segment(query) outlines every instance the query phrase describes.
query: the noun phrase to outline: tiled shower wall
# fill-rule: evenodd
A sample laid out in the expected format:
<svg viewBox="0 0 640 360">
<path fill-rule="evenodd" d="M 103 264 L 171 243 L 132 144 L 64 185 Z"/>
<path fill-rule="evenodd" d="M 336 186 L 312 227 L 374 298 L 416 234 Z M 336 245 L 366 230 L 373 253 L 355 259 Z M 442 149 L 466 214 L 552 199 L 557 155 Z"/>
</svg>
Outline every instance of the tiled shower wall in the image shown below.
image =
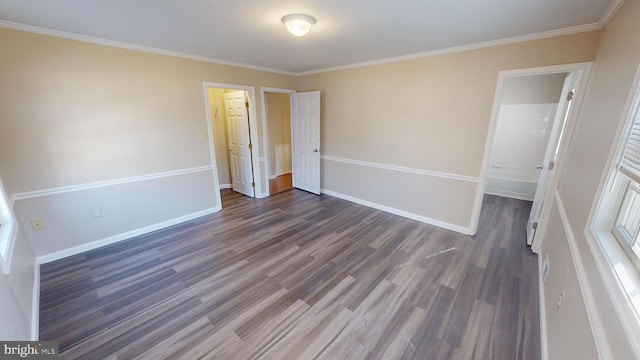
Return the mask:
<svg viewBox="0 0 640 360">
<path fill-rule="evenodd" d="M 537 165 L 542 164 L 557 106 L 557 103 L 547 103 L 545 104 L 505 104 L 501 106 L 488 169 L 487 192 L 516 197 L 532 200 L 538 176 Z"/>
</svg>

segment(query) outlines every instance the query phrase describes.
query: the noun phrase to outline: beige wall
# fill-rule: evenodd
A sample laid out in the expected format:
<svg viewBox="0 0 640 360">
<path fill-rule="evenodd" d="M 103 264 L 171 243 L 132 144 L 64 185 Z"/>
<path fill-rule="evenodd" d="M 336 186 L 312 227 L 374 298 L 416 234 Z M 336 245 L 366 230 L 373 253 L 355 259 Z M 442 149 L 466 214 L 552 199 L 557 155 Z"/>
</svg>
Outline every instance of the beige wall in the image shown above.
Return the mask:
<svg viewBox="0 0 640 360">
<path fill-rule="evenodd" d="M 35 255 L 50 259 L 130 236 L 208 213 L 218 208 L 214 174 L 208 167 L 212 165 L 209 141 L 203 134 L 208 131 L 207 98 L 202 83 L 209 82 L 257 87 L 293 88 L 295 77 L 93 44 L 4 29 L 0 30 L 0 160 L 7 185 L 17 197 L 16 212 Z M 37 232 L 31 229 L 30 219 L 44 219 L 45 229 Z M 90 210 L 101 207 L 103 216 L 92 220 Z"/>
<path fill-rule="evenodd" d="M 510 78 L 505 81 L 501 104 L 535 104 L 558 103 L 563 84 L 567 74 L 562 72 L 561 74 L 536 75 L 532 76 L 522 76 Z"/>
<path fill-rule="evenodd" d="M 265 93 L 265 98 L 269 144 L 269 151 L 270 174 L 272 176 L 278 175 L 276 172 L 276 145 L 291 144 L 291 111 L 290 94 L 284 93 Z"/>
<path fill-rule="evenodd" d="M 0 162 L 7 186 L 14 194 L 210 165 L 208 142 L 200 136 L 207 127 L 202 81 L 303 90 L 323 91 L 322 154 L 356 162 L 323 160 L 323 185 L 326 189 L 461 228 L 469 225 L 476 182 L 470 181 L 479 174 L 498 71 L 592 60 L 598 55 L 590 92 L 574 135 L 572 157 L 559 189 L 584 261 L 618 359 L 630 357 L 629 347 L 616 327 L 616 318 L 582 235 L 606 159 L 640 55 L 635 36 L 640 31 L 638 0 L 629 0 L 607 28 L 599 50 L 600 31 L 494 47 L 369 67 L 294 77 L 84 43 L 0 28 Z M 197 173 L 178 177 L 28 198 L 16 201 L 16 211 L 24 225 L 34 216 L 43 217 L 48 228 L 36 234 L 26 226 L 18 234 L 13 273 L 0 279 L 3 295 L 9 290 L 1 311 L 21 324 L 12 328 L 0 327 L 0 338 L 24 338 L 30 317 L 26 312 L 30 309 L 33 255 L 46 255 L 203 210 L 213 205 L 212 175 Z M 545 302 L 552 305 L 558 288 L 567 288 L 577 310 L 563 313 L 547 312 L 550 336 L 556 336 L 549 349 L 550 359 L 563 358 L 573 343 L 586 356 L 593 355 L 593 340 L 583 331 L 575 332 L 577 341 L 563 342 L 558 339 L 574 334 L 555 323 L 584 324 L 586 316 L 572 267 L 562 268 L 553 264 L 572 264 L 557 223 L 546 233 L 543 250 L 552 260 Z M 106 206 L 105 216 L 98 222 L 86 219 L 90 207 Z M 419 171 L 408 173 L 397 166 Z"/>
<path fill-rule="evenodd" d="M 0 29 L 0 50 L 2 54 L 0 72 L 0 107 L 3 120 L 0 124 L 0 160 L 4 166 L 9 187 L 16 193 L 207 165 L 211 163 L 207 140 L 201 138 L 201 132 L 206 129 L 205 100 L 203 96 L 203 81 L 255 86 L 293 87 L 294 77 L 209 63 L 85 43 L 4 29 Z"/>
<path fill-rule="evenodd" d="M 597 196 L 599 183 L 608 170 L 607 158 L 615 142 L 614 137 L 619 125 L 626 120 L 624 112 L 625 104 L 632 90 L 632 84 L 640 59 L 640 44 L 637 37 L 640 32 L 640 1 L 628 0 L 605 28 L 584 105 L 581 109 L 575 132 L 571 142 L 570 156 L 565 160 L 566 168 L 560 182 L 559 195 L 567 215 L 562 231 L 571 233 L 575 239 L 575 250 L 573 256 L 580 260 L 583 278 L 587 279 L 593 298 L 589 298 L 604 327 L 600 331 L 606 335 L 614 359 L 634 359 L 627 339 L 622 332 L 619 318 L 616 314 L 603 280 L 604 274 L 599 273 L 585 233 L 589 225 L 588 218 Z M 577 288 L 573 273 L 554 270 L 554 263 L 572 262 L 572 256 L 558 252 L 556 242 L 567 241 L 558 228 L 552 228 L 545 234 L 541 252 L 557 259 L 551 263 L 549 279 L 545 287 L 564 288 Z M 549 326 L 549 337 L 569 340 L 574 334 Z M 561 358 L 566 344 L 559 343 L 549 349 L 550 359 Z M 558 321 L 570 322 L 581 321 L 574 316 L 552 313 L 546 317 L 559 316 Z M 547 301 L 551 302 L 559 294 L 546 292 Z M 579 340 L 586 343 L 592 340 L 586 337 Z"/>
<path fill-rule="evenodd" d="M 341 166 L 345 172 L 323 175 L 323 188 L 354 197 L 358 194 L 369 193 L 363 200 L 380 204 L 387 198 L 413 198 L 415 202 L 422 202 L 420 216 L 445 222 L 458 227 L 470 228 L 474 191 L 480 171 L 498 72 L 503 70 L 588 61 L 594 60 L 600 35 L 598 31 L 579 34 L 480 49 L 381 65 L 302 76 L 297 79 L 297 90 L 321 90 L 323 95 L 322 116 L 322 155 L 344 159 L 384 165 L 398 166 L 417 170 L 425 177 L 440 176 L 432 172 L 453 175 L 457 185 L 444 182 L 431 188 L 408 186 L 403 182 L 415 173 L 397 177 L 398 183 L 379 182 L 374 179 L 364 179 L 357 165 Z M 324 159 L 325 169 L 330 171 L 336 161 Z M 476 184 L 460 180 L 459 176 L 476 178 Z M 405 210 L 399 201 L 390 206 Z M 444 201 L 434 202 L 435 197 Z"/>
<path fill-rule="evenodd" d="M 546 282 L 540 285 L 545 296 L 543 303 L 545 309 L 546 335 L 548 346 L 548 359 L 553 360 L 576 359 L 598 359 L 597 350 L 585 304 L 568 243 L 567 236 L 564 231 L 559 212 L 554 208 L 549 221 L 549 232 L 554 234 L 554 240 L 546 242 L 544 255 L 548 254 L 550 267 Z M 556 305 L 564 290 L 564 297 L 560 308 Z M 617 357 L 613 359 L 632 359 L 632 357 Z"/>
<path fill-rule="evenodd" d="M 213 141 L 214 141 L 219 184 L 222 185 L 231 185 L 230 167 L 228 147 L 227 129 L 226 124 L 226 115 L 224 103 L 224 89 L 216 88 L 209 88 L 208 91 L 211 119 L 213 134 Z"/>
</svg>

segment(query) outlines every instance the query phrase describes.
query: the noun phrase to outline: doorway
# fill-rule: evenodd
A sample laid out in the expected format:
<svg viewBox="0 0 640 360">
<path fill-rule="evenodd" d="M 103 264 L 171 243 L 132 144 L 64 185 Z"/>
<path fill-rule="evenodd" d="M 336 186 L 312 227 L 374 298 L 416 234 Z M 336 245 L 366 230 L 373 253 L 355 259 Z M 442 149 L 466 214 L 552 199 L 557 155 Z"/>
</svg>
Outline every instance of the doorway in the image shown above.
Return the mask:
<svg viewBox="0 0 640 360">
<path fill-rule="evenodd" d="M 568 150 L 568 144 L 575 125 L 578 112 L 573 110 L 579 108 L 585 93 L 587 80 L 591 67 L 591 62 L 583 63 L 560 65 L 535 68 L 503 71 L 499 72 L 490 123 L 476 195 L 470 229 L 475 233 L 478 226 L 480 210 L 482 206 L 483 196 L 489 185 L 492 174 L 503 168 L 499 161 L 492 162 L 493 145 L 501 140 L 495 136 L 501 136 L 498 127 L 502 104 L 509 96 L 506 92 L 509 85 L 513 85 L 513 81 L 522 83 L 524 78 L 534 76 L 533 80 L 552 79 L 557 76 L 556 80 L 563 79 L 562 88 L 552 122 L 550 116 L 543 130 L 539 129 L 538 134 L 548 135 L 546 142 L 544 160 L 535 166 L 538 173 L 530 218 L 526 228 L 527 234 L 527 243 L 531 245 L 533 252 L 539 251 L 540 245 L 538 235 L 544 233 L 551 208 L 549 205 L 558 186 L 559 178 L 556 174 L 561 172 L 564 156 Z M 537 76 L 554 75 L 547 78 L 537 78 Z M 539 120 L 544 121 L 545 115 Z M 534 186 L 528 185 L 529 190 Z M 495 180 L 492 185 L 495 189 Z"/>
<path fill-rule="evenodd" d="M 292 177 L 291 118 L 291 94 L 282 92 L 265 92 L 264 95 L 266 119 L 266 126 L 267 134 L 266 138 L 268 158 L 269 184 L 269 191 L 270 195 L 289 190 L 293 188 Z"/>
<path fill-rule="evenodd" d="M 289 95 L 290 143 L 289 150 L 285 146 L 280 148 L 285 157 L 290 153 L 292 187 L 320 195 L 320 184 L 321 170 L 320 163 L 321 151 L 320 147 L 321 137 L 320 119 L 321 115 L 321 91 L 296 92 L 295 90 L 272 88 L 261 88 L 261 94 L 263 117 L 263 128 L 268 129 L 266 100 L 269 93 L 280 94 L 285 94 Z M 270 156 L 265 156 L 266 169 L 276 165 L 275 143 L 269 142 L 268 135 L 265 139 L 266 147 L 274 149 L 274 160 L 269 160 Z M 287 107 L 284 100 L 281 107 Z"/>
<path fill-rule="evenodd" d="M 205 82 L 204 86 L 207 117 L 207 124 L 208 132 L 202 136 L 209 139 L 210 151 L 214 174 L 218 179 L 220 189 L 230 189 L 251 197 L 261 197 L 266 186 L 264 175 L 261 171 L 259 149 L 261 142 L 258 135 L 259 131 L 256 119 L 255 100 L 255 91 L 253 87 L 237 85 Z"/>
<path fill-rule="evenodd" d="M 540 172 L 542 168 L 553 125 L 561 119 L 555 119 L 563 85 L 568 73 L 515 76 L 505 80 L 490 157 L 489 166 L 487 170 L 485 193 L 495 195 L 530 201 L 534 200 Z"/>
</svg>

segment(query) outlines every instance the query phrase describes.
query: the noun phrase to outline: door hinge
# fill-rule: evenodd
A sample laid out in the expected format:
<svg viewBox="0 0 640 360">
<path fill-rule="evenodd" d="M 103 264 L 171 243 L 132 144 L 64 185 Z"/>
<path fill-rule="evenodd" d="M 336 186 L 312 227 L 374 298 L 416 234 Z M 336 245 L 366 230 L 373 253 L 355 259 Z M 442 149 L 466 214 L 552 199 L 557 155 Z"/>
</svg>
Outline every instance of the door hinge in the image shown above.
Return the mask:
<svg viewBox="0 0 640 360">
<path fill-rule="evenodd" d="M 251 186 L 255 188 L 255 182 L 253 182 L 252 181 Z"/>
<path fill-rule="evenodd" d="M 252 144 L 249 144 L 248 147 L 251 151 L 252 148 Z"/>
<path fill-rule="evenodd" d="M 572 91 L 570 91 L 567 96 L 567 101 L 571 101 L 572 100 L 574 96 L 574 92 Z"/>
<path fill-rule="evenodd" d="M 538 222 L 534 222 L 532 226 L 532 229 L 535 230 L 536 230 L 538 226 Z"/>
<path fill-rule="evenodd" d="M 249 106 L 249 102 L 247 100 L 245 103 L 245 106 L 248 110 Z"/>
<path fill-rule="evenodd" d="M 548 166 L 548 170 L 553 170 L 555 165 L 555 162 L 550 162 Z"/>
</svg>

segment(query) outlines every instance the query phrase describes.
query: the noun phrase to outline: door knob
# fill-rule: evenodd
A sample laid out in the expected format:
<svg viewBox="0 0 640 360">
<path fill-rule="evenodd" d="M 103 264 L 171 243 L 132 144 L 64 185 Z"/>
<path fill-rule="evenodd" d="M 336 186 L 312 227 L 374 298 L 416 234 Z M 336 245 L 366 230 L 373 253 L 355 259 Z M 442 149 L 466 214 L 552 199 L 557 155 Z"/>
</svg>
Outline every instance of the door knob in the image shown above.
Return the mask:
<svg viewBox="0 0 640 360">
<path fill-rule="evenodd" d="M 543 165 L 539 165 L 541 164 L 537 165 L 536 169 L 538 170 L 542 170 L 543 169 Z"/>
<path fill-rule="evenodd" d="M 316 153 L 320 151 L 317 149 L 312 150 Z"/>
</svg>

